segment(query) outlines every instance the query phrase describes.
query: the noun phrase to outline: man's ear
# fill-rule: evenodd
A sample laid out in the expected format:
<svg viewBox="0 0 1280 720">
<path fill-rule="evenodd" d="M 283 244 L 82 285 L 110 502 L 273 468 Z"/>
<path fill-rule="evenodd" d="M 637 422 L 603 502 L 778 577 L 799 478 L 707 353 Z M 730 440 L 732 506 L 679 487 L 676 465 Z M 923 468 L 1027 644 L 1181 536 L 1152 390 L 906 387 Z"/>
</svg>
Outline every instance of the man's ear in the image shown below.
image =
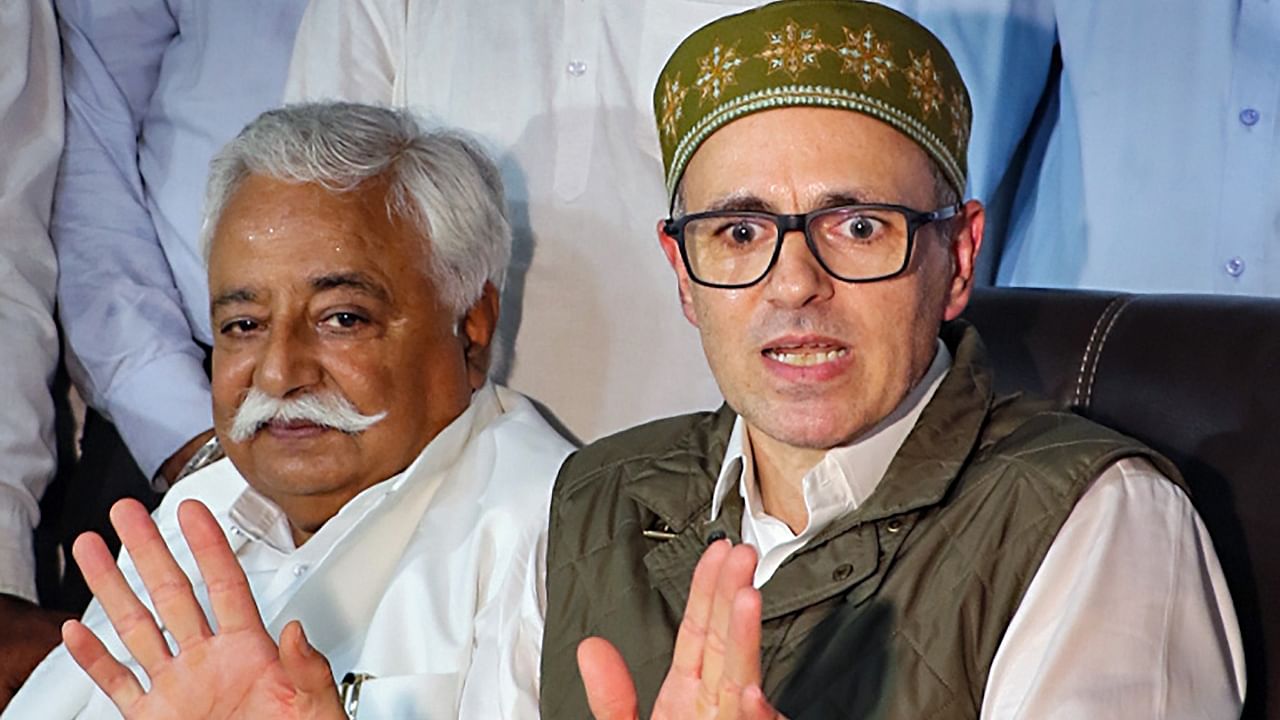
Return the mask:
<svg viewBox="0 0 1280 720">
<path fill-rule="evenodd" d="M 985 209 L 978 200 L 970 200 L 963 205 L 960 215 L 951 220 L 952 228 L 949 250 L 952 268 L 944 314 L 945 320 L 953 320 L 961 314 L 967 305 L 973 289 L 976 260 L 982 243 L 985 223 Z"/>
<path fill-rule="evenodd" d="M 459 337 L 462 342 L 469 383 L 473 390 L 479 389 L 486 382 L 491 361 L 491 351 L 497 326 L 500 307 L 499 292 L 491 282 L 485 282 L 480 298 L 468 310 L 459 323 Z"/>
<path fill-rule="evenodd" d="M 656 227 L 659 242 L 668 262 L 677 276 L 678 288 L 682 311 L 689 322 L 696 327 L 699 325 L 691 296 L 691 282 L 688 276 L 676 239 L 664 231 L 665 220 L 659 220 Z"/>
</svg>

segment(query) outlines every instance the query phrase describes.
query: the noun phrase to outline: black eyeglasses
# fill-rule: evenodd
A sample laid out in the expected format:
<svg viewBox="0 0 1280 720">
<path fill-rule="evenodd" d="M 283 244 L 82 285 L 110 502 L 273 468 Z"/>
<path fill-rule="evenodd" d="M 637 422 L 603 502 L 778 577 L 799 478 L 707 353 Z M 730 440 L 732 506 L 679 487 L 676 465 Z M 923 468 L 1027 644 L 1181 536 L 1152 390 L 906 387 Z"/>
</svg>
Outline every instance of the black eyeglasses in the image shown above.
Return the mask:
<svg viewBox="0 0 1280 720">
<path fill-rule="evenodd" d="M 833 277 L 848 283 L 863 283 L 889 279 L 906 270 L 911 255 L 915 232 L 920 226 L 957 216 L 963 207 L 958 204 L 927 212 L 892 204 L 857 204 L 822 209 L 804 214 L 778 214 L 750 211 L 714 211 L 695 213 L 664 221 L 663 232 L 677 240 L 688 274 L 697 283 L 711 287 L 728 289 L 749 287 L 761 281 L 776 264 L 785 234 L 802 230 L 806 244 L 823 269 Z"/>
</svg>

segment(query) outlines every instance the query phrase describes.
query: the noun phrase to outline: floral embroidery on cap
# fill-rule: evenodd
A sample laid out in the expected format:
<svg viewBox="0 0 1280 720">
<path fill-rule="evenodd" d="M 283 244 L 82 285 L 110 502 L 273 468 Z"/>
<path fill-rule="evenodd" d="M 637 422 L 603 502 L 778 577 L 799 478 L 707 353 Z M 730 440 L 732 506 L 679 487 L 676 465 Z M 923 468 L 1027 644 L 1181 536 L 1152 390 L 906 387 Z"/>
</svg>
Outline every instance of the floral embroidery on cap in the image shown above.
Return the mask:
<svg viewBox="0 0 1280 720">
<path fill-rule="evenodd" d="M 910 97 L 920 103 L 923 115 L 926 119 L 932 114 L 939 113 L 942 102 L 945 98 L 941 79 L 934 67 L 930 51 L 926 50 L 921 57 L 917 57 L 914 52 L 908 50 L 911 62 L 903 71 L 911 87 Z"/>
<path fill-rule="evenodd" d="M 736 82 L 735 73 L 745 60 L 737 54 L 738 42 L 729 48 L 717 41 L 709 54 L 699 59 L 699 72 L 694 84 L 700 91 L 700 103 L 710 97 L 715 101 L 719 101 L 724 90 Z"/>
<path fill-rule="evenodd" d="M 662 102 L 662 111 L 659 124 L 664 134 L 672 138 L 676 137 L 678 130 L 678 123 L 683 115 L 683 103 L 689 89 L 682 84 L 680 75 L 678 72 L 675 77 L 667 80 L 665 84 Z"/>
<path fill-rule="evenodd" d="M 856 74 L 865 90 L 874 82 L 879 81 L 888 87 L 890 73 L 898 68 L 891 54 L 891 46 L 889 42 L 879 38 L 870 24 L 857 33 L 844 26 L 845 43 L 832 49 L 843 58 L 842 72 Z"/>
<path fill-rule="evenodd" d="M 810 67 L 819 68 L 818 54 L 828 48 L 817 36 L 818 26 L 803 28 L 793 20 L 789 20 L 782 29 L 766 32 L 767 46 L 756 56 L 767 61 L 768 75 L 780 71 L 787 72 L 795 81 L 803 70 Z"/>
</svg>

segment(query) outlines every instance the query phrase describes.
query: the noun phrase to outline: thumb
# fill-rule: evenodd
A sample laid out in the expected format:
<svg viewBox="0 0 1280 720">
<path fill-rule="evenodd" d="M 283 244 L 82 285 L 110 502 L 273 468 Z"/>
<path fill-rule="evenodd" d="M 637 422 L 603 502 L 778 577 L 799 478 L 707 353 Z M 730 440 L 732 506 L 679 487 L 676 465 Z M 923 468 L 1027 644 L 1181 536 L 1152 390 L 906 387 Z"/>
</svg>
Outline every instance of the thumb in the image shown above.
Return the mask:
<svg viewBox="0 0 1280 720">
<path fill-rule="evenodd" d="M 297 692 L 297 700 L 301 708 L 313 710 L 315 718 L 345 718 L 331 670 L 325 657 L 308 642 L 300 623 L 295 620 L 287 624 L 280 635 L 280 661 L 285 673 Z"/>
<path fill-rule="evenodd" d="M 577 659 L 592 714 L 596 720 L 638 720 L 636 690 L 625 661 L 618 650 L 604 638 L 590 637 L 580 643 L 577 650 Z"/>
</svg>

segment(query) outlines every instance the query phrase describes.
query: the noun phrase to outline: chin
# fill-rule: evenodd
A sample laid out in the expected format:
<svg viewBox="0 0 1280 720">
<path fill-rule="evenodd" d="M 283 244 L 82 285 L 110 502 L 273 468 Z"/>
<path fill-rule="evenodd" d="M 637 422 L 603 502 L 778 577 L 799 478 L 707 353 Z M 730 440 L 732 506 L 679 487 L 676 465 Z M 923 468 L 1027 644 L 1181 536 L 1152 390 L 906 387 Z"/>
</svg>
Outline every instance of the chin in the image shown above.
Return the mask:
<svg viewBox="0 0 1280 720">
<path fill-rule="evenodd" d="M 819 412 L 780 413 L 776 412 L 759 419 L 747 418 L 748 422 L 777 441 L 792 447 L 814 450 L 826 450 L 843 445 L 853 440 L 865 430 L 865 426 L 848 415 L 831 417 Z"/>
</svg>

